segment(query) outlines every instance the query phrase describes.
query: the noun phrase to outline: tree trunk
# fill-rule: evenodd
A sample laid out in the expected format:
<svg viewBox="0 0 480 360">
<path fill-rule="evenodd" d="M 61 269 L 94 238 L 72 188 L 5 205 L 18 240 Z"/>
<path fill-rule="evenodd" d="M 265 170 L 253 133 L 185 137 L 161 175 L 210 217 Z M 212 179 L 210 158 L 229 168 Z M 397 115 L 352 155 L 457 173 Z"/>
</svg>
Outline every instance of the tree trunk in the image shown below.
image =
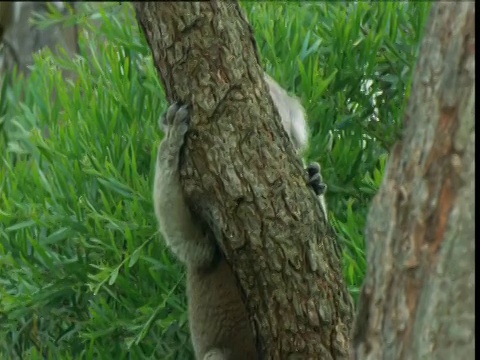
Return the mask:
<svg viewBox="0 0 480 360">
<path fill-rule="evenodd" d="M 474 183 L 475 173 L 474 158 L 475 124 L 474 120 L 475 78 L 475 11 L 473 2 L 438 2 L 433 7 L 429 27 L 422 46 L 414 80 L 414 84 L 407 113 L 403 140 L 394 148 L 383 184 L 372 205 L 367 228 L 367 253 L 368 273 L 362 290 L 354 334 L 353 347 L 354 359 L 473 359 L 475 311 L 474 305 L 475 233 Z"/>
<path fill-rule="evenodd" d="M 348 357 L 349 332 L 353 314 L 352 302 L 344 281 L 334 233 L 325 220 L 313 191 L 307 187 L 303 166 L 280 123 L 279 116 L 267 91 L 252 31 L 237 2 L 212 1 L 206 2 L 136 3 L 137 17 L 144 30 L 168 98 L 192 105 L 192 130 L 187 139 L 185 157 L 181 172 L 185 193 L 195 213 L 210 226 L 235 273 L 244 296 L 263 356 L 268 359 L 300 358 L 305 359 L 340 359 Z"/>
</svg>

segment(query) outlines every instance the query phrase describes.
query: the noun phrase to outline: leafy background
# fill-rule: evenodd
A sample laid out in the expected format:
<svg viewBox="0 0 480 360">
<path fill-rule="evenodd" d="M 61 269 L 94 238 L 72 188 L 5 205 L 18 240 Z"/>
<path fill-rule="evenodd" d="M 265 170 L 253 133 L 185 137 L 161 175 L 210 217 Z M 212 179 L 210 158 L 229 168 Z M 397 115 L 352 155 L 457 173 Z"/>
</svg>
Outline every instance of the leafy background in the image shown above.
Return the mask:
<svg viewBox="0 0 480 360">
<path fill-rule="evenodd" d="M 188 332 L 183 269 L 160 241 L 151 201 L 152 183 L 156 149 L 162 135 L 157 129 L 157 119 L 166 107 L 163 91 L 156 74 L 148 46 L 138 28 L 131 5 L 127 3 L 82 4 L 78 12 L 65 16 L 52 7 L 52 14 L 37 20 L 41 26 L 57 23 L 79 25 L 79 55 L 73 58 L 45 50 L 36 55 L 30 78 L 14 73 L 5 75 L 0 96 L 0 345 L 0 359 L 193 359 Z M 300 98 L 306 109 L 311 131 L 310 146 L 304 157 L 320 162 L 328 186 L 327 201 L 331 219 L 344 250 L 344 271 L 351 293 L 356 298 L 366 270 L 364 230 L 369 205 L 381 182 L 390 147 L 401 135 L 403 111 L 409 96 L 412 72 L 431 4 L 423 2 L 342 2 L 294 3 L 244 2 L 244 7 L 253 26 L 266 70 L 284 87 Z M 76 76 L 72 79 L 63 78 L 62 71 L 69 71 Z"/>
</svg>

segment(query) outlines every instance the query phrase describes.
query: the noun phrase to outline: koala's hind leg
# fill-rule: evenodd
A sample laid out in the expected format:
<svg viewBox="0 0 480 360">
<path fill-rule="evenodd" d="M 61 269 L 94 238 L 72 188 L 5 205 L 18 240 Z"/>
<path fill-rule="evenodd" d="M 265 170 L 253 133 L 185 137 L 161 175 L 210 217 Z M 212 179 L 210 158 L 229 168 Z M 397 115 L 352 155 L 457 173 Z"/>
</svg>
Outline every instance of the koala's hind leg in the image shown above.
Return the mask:
<svg viewBox="0 0 480 360">
<path fill-rule="evenodd" d="M 160 125 L 165 132 L 165 137 L 159 147 L 156 168 L 154 191 L 155 212 L 160 225 L 160 230 L 169 247 L 176 256 L 189 267 L 208 267 L 215 257 L 216 253 L 216 245 L 192 216 L 191 212 L 185 201 L 180 182 L 179 169 L 181 156 L 186 134 L 189 128 L 190 114 L 187 106 L 181 106 L 173 103 L 162 118 Z"/>
</svg>

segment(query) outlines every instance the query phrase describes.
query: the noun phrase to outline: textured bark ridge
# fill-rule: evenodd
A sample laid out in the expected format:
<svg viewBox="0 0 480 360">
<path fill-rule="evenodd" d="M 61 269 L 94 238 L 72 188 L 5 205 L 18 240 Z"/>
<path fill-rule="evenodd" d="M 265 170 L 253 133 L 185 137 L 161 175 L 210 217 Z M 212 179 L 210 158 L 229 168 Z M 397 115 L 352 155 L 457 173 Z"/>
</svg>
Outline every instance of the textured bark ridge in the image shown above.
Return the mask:
<svg viewBox="0 0 480 360">
<path fill-rule="evenodd" d="M 343 279 L 335 235 L 324 219 L 314 193 L 306 184 L 306 175 L 300 159 L 289 142 L 265 85 L 252 31 L 237 2 L 212 1 L 208 2 L 135 3 L 137 16 L 149 43 L 169 100 L 192 104 L 192 128 L 187 137 L 185 157 L 181 170 L 184 190 L 195 212 L 213 231 L 235 273 L 244 296 L 258 340 L 259 348 L 267 359 L 340 359 L 348 357 L 349 332 L 353 314 L 352 302 Z"/>
<path fill-rule="evenodd" d="M 421 49 L 405 124 L 404 139 L 394 148 L 383 184 L 373 203 L 369 217 L 367 233 L 368 274 L 362 292 L 354 333 L 354 357 L 360 359 L 474 359 L 474 339 L 475 229 L 474 186 L 475 170 L 474 159 L 475 123 L 474 119 L 475 79 L 475 11 L 473 2 L 439 2 L 434 5 L 428 29 Z"/>
</svg>

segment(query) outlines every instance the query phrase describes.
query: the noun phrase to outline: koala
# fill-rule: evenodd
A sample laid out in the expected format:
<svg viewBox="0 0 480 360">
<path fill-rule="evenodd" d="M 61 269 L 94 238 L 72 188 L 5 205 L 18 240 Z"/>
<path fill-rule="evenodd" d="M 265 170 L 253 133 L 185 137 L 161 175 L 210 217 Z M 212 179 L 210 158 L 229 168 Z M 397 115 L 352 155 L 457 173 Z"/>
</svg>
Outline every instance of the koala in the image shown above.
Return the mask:
<svg viewBox="0 0 480 360">
<path fill-rule="evenodd" d="M 172 104 L 161 118 L 160 125 L 165 133 L 165 137 L 159 146 L 154 184 L 153 196 L 156 216 L 158 220 L 161 232 L 168 246 L 178 259 L 186 265 L 188 306 L 190 332 L 196 359 L 201 360 L 259 360 L 254 333 L 251 327 L 248 313 L 235 277 L 231 268 L 221 252 L 211 231 L 200 223 L 193 215 L 186 202 L 180 182 L 179 171 L 180 158 L 185 136 L 189 128 L 189 111 L 187 106 Z M 290 97 L 275 81 L 265 74 L 265 78 L 272 98 L 280 114 L 282 123 L 294 146 L 300 150 L 307 144 L 307 129 L 303 108 L 297 99 Z M 322 198 L 326 188 L 322 181 L 319 164 L 314 163 L 307 167 L 310 187 Z"/>
<path fill-rule="evenodd" d="M 284 128 L 298 153 L 304 151 L 308 141 L 308 135 L 307 124 L 305 118 L 305 111 L 303 107 L 297 99 L 288 95 L 286 91 L 277 84 L 270 76 L 265 73 L 264 77 L 269 89 L 270 94 L 275 105 L 278 111 Z M 308 182 L 318 197 L 325 219 L 327 219 L 327 209 L 324 195 L 326 191 L 326 185 L 323 181 L 321 174 L 321 168 L 318 163 L 314 162 L 308 165 L 307 170 L 309 178 Z"/>
</svg>

